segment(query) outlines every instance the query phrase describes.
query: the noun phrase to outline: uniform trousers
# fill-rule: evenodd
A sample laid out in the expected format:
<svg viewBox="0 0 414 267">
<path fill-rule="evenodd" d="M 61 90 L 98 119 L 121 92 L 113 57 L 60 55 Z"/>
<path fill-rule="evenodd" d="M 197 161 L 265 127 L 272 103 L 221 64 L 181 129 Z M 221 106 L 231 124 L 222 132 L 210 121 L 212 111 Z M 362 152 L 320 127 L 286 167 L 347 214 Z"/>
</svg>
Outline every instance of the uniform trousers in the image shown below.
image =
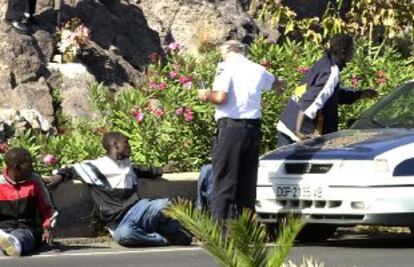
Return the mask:
<svg viewBox="0 0 414 267">
<path fill-rule="evenodd" d="M 260 120 L 256 119 L 220 119 L 218 122 L 218 131 L 215 138 L 214 143 L 212 159 L 212 180 L 213 184 L 212 197 L 212 215 L 218 222 L 237 217 L 243 209 L 247 208 L 254 211 L 255 207 L 256 192 L 258 165 L 260 138 L 261 134 L 260 126 Z"/>
</svg>

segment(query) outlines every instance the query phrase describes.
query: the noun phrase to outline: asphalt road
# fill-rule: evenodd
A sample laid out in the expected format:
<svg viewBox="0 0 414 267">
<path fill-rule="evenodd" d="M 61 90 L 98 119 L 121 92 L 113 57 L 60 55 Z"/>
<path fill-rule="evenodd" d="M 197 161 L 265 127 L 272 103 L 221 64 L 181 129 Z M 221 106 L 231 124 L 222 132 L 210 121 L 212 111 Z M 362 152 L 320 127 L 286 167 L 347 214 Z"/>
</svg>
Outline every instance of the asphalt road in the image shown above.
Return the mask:
<svg viewBox="0 0 414 267">
<path fill-rule="evenodd" d="M 15 267 L 81 267 L 85 266 L 92 267 L 112 267 L 116 266 L 125 267 L 129 266 L 150 267 L 217 267 L 218 265 L 213 258 L 200 248 L 195 246 L 189 247 L 135 248 L 137 249 L 124 248 L 110 244 L 73 244 L 69 245 L 57 244 L 54 249 L 42 251 L 34 255 L 15 259 L 7 257 L 0 257 L 0 266 Z M 356 266 L 361 267 L 387 267 L 414 266 L 414 238 L 407 234 L 361 234 L 341 232 L 333 238 L 324 243 L 308 245 L 296 244 L 290 254 L 290 258 L 300 263 L 303 257 L 311 257 L 319 262 L 323 262 L 325 267 L 333 266 L 338 267 Z"/>
<path fill-rule="evenodd" d="M 359 267 L 414 267 L 414 238 L 409 234 L 366 234 L 348 233 L 344 232 L 338 234 L 333 238 L 324 243 L 307 245 L 296 244 L 289 256 L 298 262 L 302 262 L 302 257 L 311 257 L 319 262 L 323 262 L 325 267 L 331 266 L 338 267 L 358 266 Z"/>
</svg>

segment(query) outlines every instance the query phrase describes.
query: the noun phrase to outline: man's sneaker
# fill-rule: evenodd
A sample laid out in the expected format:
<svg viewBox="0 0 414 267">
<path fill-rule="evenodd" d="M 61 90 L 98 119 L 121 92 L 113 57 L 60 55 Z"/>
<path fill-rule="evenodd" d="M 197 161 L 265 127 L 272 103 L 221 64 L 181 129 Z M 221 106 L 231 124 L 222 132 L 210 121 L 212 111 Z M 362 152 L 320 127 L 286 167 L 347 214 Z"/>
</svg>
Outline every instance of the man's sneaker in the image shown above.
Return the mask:
<svg viewBox="0 0 414 267">
<path fill-rule="evenodd" d="M 0 230 L 0 248 L 4 251 L 6 255 L 17 257 L 21 256 L 21 245 L 17 238 L 9 234 L 8 234 L 2 230 Z"/>
<path fill-rule="evenodd" d="M 165 234 L 164 236 L 168 241 L 170 245 L 175 245 L 184 246 L 191 245 L 192 241 L 192 236 L 186 230 L 180 229 L 179 231 L 172 234 Z"/>
<path fill-rule="evenodd" d="M 16 20 L 6 20 L 7 23 L 15 30 L 20 33 L 27 34 L 29 34 L 30 33 L 30 29 L 27 25 L 20 21 Z"/>
<path fill-rule="evenodd" d="M 33 15 L 25 12 L 22 20 L 22 23 L 27 25 L 32 24 L 37 24 L 38 21 L 37 20 Z"/>
</svg>

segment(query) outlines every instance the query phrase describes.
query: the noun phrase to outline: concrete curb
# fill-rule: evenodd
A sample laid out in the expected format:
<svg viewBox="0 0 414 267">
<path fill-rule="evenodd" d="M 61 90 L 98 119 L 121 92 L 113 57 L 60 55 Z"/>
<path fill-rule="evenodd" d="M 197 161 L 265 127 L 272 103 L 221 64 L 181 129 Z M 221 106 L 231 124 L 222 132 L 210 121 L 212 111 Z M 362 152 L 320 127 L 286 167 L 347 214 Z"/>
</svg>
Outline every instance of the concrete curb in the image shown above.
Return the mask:
<svg viewBox="0 0 414 267">
<path fill-rule="evenodd" d="M 55 203 L 59 210 L 59 216 L 55 232 L 55 236 L 59 238 L 92 237 L 96 235 L 96 231 L 99 227 L 97 222 L 93 214 L 93 205 L 88 186 L 78 181 L 68 181 L 58 186 L 52 193 Z M 194 200 L 196 199 L 196 190 L 199 173 L 194 172 L 192 173 L 180 173 L 164 174 L 162 178 L 156 179 L 139 179 L 138 191 L 142 198 L 156 198 L 167 197 L 171 199 L 178 197 Z"/>
</svg>

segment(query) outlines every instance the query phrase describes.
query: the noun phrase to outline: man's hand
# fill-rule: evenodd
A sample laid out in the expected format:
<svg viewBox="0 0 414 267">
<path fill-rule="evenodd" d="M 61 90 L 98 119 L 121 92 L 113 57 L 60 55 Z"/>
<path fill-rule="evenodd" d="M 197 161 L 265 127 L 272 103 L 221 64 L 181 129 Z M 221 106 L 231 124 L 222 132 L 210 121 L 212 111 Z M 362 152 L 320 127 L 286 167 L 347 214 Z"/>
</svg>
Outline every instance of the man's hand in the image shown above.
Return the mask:
<svg viewBox="0 0 414 267">
<path fill-rule="evenodd" d="M 285 79 L 279 79 L 281 80 L 275 81 L 274 86 L 274 90 L 281 93 L 282 92 L 286 90 L 287 89 L 288 81 Z"/>
<path fill-rule="evenodd" d="M 301 140 L 299 141 L 304 141 L 306 140 L 320 137 L 320 135 L 318 134 L 306 134 L 306 135 L 300 132 L 296 132 L 295 134 L 297 138 L 298 137 Z"/>
<path fill-rule="evenodd" d="M 47 244 L 50 245 L 51 245 L 53 240 L 53 236 L 52 231 L 48 229 L 44 229 L 44 231 L 42 237 L 42 241 Z"/>
<path fill-rule="evenodd" d="M 377 91 L 374 89 L 366 89 L 361 92 L 361 98 L 373 98 L 378 96 L 379 95 Z"/>
<path fill-rule="evenodd" d="M 208 90 L 202 89 L 204 90 L 198 90 L 198 99 L 203 102 L 208 102 L 209 100 L 209 99 L 211 92 L 212 91 Z"/>
<path fill-rule="evenodd" d="M 60 183 L 62 182 L 63 178 L 61 175 L 57 174 L 56 175 L 46 176 L 42 176 L 42 178 L 48 187 L 51 187 L 56 186 Z"/>
</svg>

